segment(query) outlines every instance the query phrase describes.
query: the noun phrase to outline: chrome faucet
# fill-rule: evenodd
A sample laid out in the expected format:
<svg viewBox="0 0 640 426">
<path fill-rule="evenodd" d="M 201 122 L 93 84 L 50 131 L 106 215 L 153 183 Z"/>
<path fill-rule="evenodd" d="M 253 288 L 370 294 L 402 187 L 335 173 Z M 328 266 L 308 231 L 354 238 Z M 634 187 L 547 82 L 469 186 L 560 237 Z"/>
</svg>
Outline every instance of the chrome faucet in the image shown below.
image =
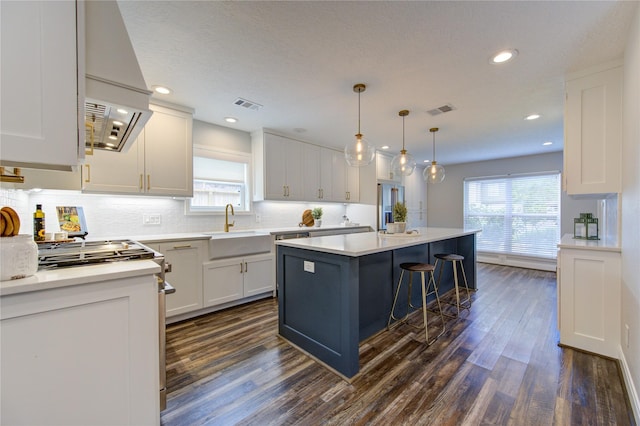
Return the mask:
<svg viewBox="0 0 640 426">
<path fill-rule="evenodd" d="M 225 219 L 224 232 L 229 232 L 229 228 L 235 225 L 235 221 L 232 222 L 234 223 L 229 224 L 228 221 L 228 212 L 229 206 L 231 209 L 231 214 L 234 215 L 234 211 L 233 206 L 232 204 L 227 204 L 225 208 Z"/>
</svg>

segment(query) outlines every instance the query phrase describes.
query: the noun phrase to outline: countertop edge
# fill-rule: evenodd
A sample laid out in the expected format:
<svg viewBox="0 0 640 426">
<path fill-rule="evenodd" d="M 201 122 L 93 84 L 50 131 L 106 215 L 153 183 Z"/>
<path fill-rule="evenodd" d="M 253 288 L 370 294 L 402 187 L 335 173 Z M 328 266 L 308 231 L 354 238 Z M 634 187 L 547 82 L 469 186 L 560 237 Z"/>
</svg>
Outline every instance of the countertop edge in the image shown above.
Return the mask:
<svg viewBox="0 0 640 426">
<path fill-rule="evenodd" d="M 428 243 L 475 234 L 482 231 L 478 229 L 446 228 L 419 228 L 421 233 L 415 236 L 399 237 L 385 236 L 375 232 L 314 237 L 302 239 L 285 240 L 275 241 L 276 245 L 306 250 L 353 257 L 357 257 Z M 343 247 L 351 243 L 355 245 L 361 243 L 364 247 L 356 250 Z M 336 244 L 342 244 L 343 248 L 335 248 Z"/>
<path fill-rule="evenodd" d="M 621 252 L 621 248 L 619 244 L 606 240 L 594 240 L 574 239 L 572 234 L 564 234 L 557 246 L 560 249 L 572 249 L 583 250 L 598 251 Z"/>
<path fill-rule="evenodd" d="M 151 275 L 160 272 L 160 266 L 152 260 L 131 260 L 133 261 L 107 263 L 71 268 L 63 268 L 38 271 L 35 275 L 20 279 L 0 282 L 0 297 L 32 292 L 93 283 L 109 280 L 114 280 L 144 275 Z"/>
</svg>

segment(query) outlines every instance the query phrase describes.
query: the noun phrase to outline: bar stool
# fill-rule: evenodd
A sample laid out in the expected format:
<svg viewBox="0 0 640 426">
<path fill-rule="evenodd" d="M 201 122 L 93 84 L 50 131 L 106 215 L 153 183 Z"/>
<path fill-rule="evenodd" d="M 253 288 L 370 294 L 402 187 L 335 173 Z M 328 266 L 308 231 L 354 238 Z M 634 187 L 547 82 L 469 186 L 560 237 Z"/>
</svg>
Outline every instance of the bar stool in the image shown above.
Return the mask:
<svg viewBox="0 0 640 426">
<path fill-rule="evenodd" d="M 387 327 L 388 331 L 390 329 L 392 320 L 396 321 L 395 325 L 399 324 L 403 322 L 415 328 L 421 328 L 411 324 L 406 321 L 409 315 L 411 309 L 415 310 L 421 308 L 412 305 L 411 300 L 411 296 L 413 272 L 419 272 L 421 276 L 422 292 L 422 309 L 426 343 L 430 346 L 439 337 L 445 333 L 445 324 L 437 288 L 434 277 L 435 266 L 430 264 L 420 263 L 400 263 L 401 272 L 392 307 Z M 431 341 L 429 341 L 427 317 L 427 306 L 426 302 L 427 298 L 430 294 L 435 294 L 439 312 L 442 323 L 442 331 Z M 394 315 L 395 308 L 402 283 L 403 277 L 405 271 L 409 271 L 408 300 L 407 312 L 405 316 L 397 319 Z M 428 283 L 425 287 L 425 273 L 429 272 L 429 278 Z M 433 290 L 429 293 L 429 289 L 433 284 Z"/>
<path fill-rule="evenodd" d="M 457 310 L 457 315 L 452 317 L 457 318 L 460 314 L 460 306 L 464 309 L 470 309 L 472 301 L 471 300 L 471 296 L 466 277 L 463 264 L 464 256 L 456 254 L 435 254 L 434 257 L 436 259 L 434 267 L 437 268 L 438 263 L 441 262 L 440 265 L 438 283 L 438 287 L 440 287 L 444 263 L 448 261 L 452 262 L 456 299 L 456 304 L 445 302 L 446 303 L 456 306 Z M 459 264 L 462 274 L 467 294 L 467 299 L 460 302 L 459 288 L 458 279 L 457 264 Z"/>
</svg>

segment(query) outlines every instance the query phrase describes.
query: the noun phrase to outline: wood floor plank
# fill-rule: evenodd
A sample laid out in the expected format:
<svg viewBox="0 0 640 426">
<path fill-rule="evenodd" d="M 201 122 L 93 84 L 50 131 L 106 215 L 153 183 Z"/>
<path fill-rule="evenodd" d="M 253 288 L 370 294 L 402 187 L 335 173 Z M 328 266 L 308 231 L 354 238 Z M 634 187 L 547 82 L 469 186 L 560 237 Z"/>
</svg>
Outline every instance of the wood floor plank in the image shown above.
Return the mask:
<svg viewBox="0 0 640 426">
<path fill-rule="evenodd" d="M 162 412 L 161 421 L 164 426 L 185 425 L 474 425 L 482 424 L 547 425 L 590 424 L 635 425 L 616 362 L 570 349 L 557 347 L 555 273 L 482 264 L 477 267 L 478 291 L 472 293 L 473 305 L 456 319 L 446 319 L 447 332 L 429 347 L 425 344 L 423 331 L 404 325 L 374 335 L 360 344 L 360 373 L 350 384 L 277 336 L 277 299 L 266 299 L 171 325 L 167 329 L 168 408 Z M 437 334 L 440 321 L 429 315 L 430 333 Z M 421 312 L 414 312 L 409 320 L 415 324 L 421 324 Z"/>
</svg>

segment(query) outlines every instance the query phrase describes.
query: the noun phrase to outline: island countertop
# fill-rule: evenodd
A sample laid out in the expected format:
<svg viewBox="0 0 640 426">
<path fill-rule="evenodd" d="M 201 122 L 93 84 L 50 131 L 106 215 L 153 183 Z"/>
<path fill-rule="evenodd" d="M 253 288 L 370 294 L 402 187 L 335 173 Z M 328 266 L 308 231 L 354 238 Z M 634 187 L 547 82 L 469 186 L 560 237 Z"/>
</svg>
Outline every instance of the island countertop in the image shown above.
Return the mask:
<svg viewBox="0 0 640 426">
<path fill-rule="evenodd" d="M 277 245 L 291 247 L 347 256 L 356 257 L 407 247 L 474 234 L 482 231 L 477 229 L 422 227 L 415 229 L 416 233 L 406 234 L 386 234 L 375 232 L 315 237 L 275 241 Z"/>
</svg>

